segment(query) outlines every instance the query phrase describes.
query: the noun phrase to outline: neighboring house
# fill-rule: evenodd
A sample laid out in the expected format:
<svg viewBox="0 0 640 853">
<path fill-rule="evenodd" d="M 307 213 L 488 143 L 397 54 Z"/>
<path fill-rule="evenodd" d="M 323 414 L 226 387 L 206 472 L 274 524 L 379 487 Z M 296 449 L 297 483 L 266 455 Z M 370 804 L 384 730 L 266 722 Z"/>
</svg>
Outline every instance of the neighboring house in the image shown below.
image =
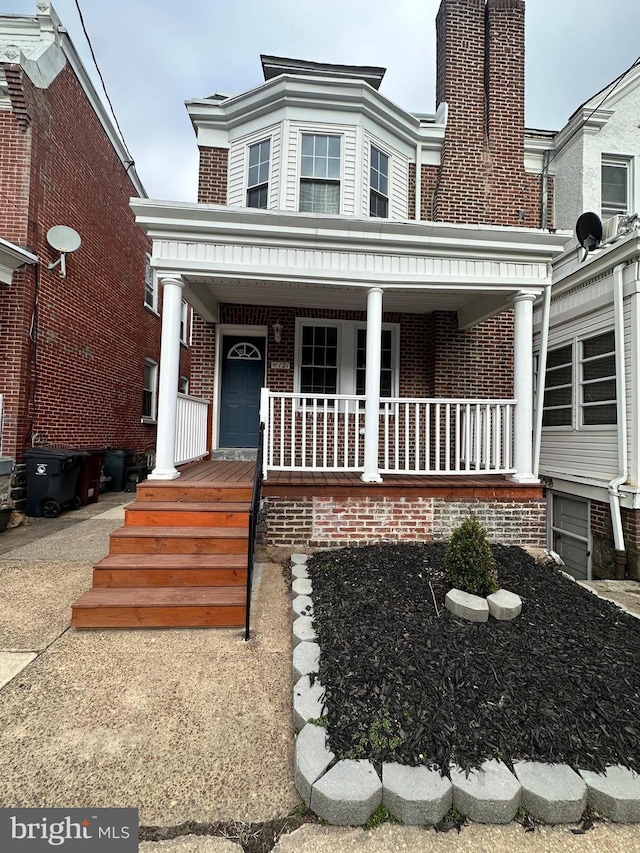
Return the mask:
<svg viewBox="0 0 640 853">
<path fill-rule="evenodd" d="M 34 445 L 55 445 L 82 448 L 111 446 L 141 451 L 155 446 L 161 298 L 156 276 L 149 264 L 151 243 L 136 225 L 129 204 L 130 195 L 146 195 L 127 153 L 66 32 L 48 3 L 39 2 L 35 16 L 0 16 L 0 323 L 1 454 L 20 463 L 24 450 Z M 66 276 L 61 278 L 60 254 L 46 240 L 50 228 L 63 225 L 80 234 L 81 247 L 66 256 Z M 180 373 L 186 382 L 189 374 L 188 331 L 184 326 Z"/>
<path fill-rule="evenodd" d="M 260 408 L 265 426 L 265 540 L 270 543 L 327 545 L 383 539 L 444 538 L 469 511 L 476 512 L 494 539 L 530 545 L 545 544 L 545 501 L 533 467 L 533 304 L 550 285 L 549 265 L 568 239 L 541 226 L 551 222 L 553 181 L 540 179 L 548 134 L 524 131 L 524 1 L 515 0 L 442 0 L 437 19 L 437 112 L 431 116 L 410 114 L 380 94 L 384 68 L 318 64 L 263 55 L 264 82 L 237 96 L 216 95 L 187 103 L 201 153 L 198 204 L 137 200 L 132 203 L 137 221 L 153 240 L 153 264 L 173 311 L 163 326 L 160 402 L 155 480 L 177 478 L 175 452 L 178 307 L 183 296 L 194 309 L 192 391 L 211 402 L 211 449 L 229 452 L 257 447 Z"/>
<path fill-rule="evenodd" d="M 603 245 L 582 261 L 584 253 L 574 242 L 554 263 L 542 423 L 540 473 L 548 487 L 548 544 L 562 555 L 569 571 L 579 578 L 604 577 L 640 577 L 640 435 L 638 401 L 640 397 L 640 237 L 636 222 L 627 227 L 625 217 L 640 211 L 640 65 L 623 74 L 579 108 L 550 144 L 555 187 L 555 219 L 557 227 L 574 229 L 578 217 L 585 212 L 596 212 L 604 221 Z M 544 320 L 542 305 L 536 313 L 537 352 Z"/>
</svg>

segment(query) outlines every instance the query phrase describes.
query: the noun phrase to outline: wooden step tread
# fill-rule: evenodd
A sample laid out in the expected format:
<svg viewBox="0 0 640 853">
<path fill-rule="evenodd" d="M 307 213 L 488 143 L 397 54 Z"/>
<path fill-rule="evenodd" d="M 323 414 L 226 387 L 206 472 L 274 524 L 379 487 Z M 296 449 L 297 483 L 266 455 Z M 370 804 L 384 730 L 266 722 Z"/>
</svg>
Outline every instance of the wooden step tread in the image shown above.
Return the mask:
<svg viewBox="0 0 640 853">
<path fill-rule="evenodd" d="M 182 553 L 168 554 L 114 554 L 106 556 L 96 564 L 93 568 L 118 570 L 143 569 L 217 569 L 222 568 L 247 569 L 247 556 L 240 554 L 186 554 Z"/>
<path fill-rule="evenodd" d="M 233 513 L 249 512 L 250 508 L 250 501 L 208 501 L 204 502 L 200 501 L 190 501 L 178 500 L 176 501 L 137 501 L 127 506 L 127 512 L 162 511 L 217 512 L 235 512 Z"/>
<path fill-rule="evenodd" d="M 246 589 L 242 587 L 166 587 L 162 588 L 146 587 L 94 587 L 82 594 L 74 603 L 73 608 L 132 607 L 216 607 L 243 606 L 246 602 Z"/>
<path fill-rule="evenodd" d="M 110 534 L 112 539 L 133 538 L 151 538 L 156 539 L 160 538 L 183 539 L 223 539 L 232 538 L 248 539 L 247 528 L 223 527 L 169 527 L 147 526 L 124 526 L 117 529 Z"/>
</svg>

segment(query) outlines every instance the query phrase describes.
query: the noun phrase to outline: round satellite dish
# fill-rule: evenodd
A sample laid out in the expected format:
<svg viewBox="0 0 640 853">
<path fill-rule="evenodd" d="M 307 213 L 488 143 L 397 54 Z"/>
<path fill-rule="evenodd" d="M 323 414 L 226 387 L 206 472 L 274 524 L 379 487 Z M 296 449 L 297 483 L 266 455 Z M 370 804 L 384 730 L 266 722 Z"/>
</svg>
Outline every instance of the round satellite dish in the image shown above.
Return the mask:
<svg viewBox="0 0 640 853">
<path fill-rule="evenodd" d="M 590 212 L 584 212 L 578 219 L 576 223 L 576 236 L 580 245 L 584 248 L 587 253 L 599 246 L 602 239 L 603 231 L 602 221 L 596 213 Z"/>
<path fill-rule="evenodd" d="M 77 250 L 81 244 L 81 239 L 79 234 L 72 228 L 62 225 L 58 225 L 49 229 L 46 236 L 47 241 L 52 248 L 62 253 L 68 253 Z"/>
</svg>

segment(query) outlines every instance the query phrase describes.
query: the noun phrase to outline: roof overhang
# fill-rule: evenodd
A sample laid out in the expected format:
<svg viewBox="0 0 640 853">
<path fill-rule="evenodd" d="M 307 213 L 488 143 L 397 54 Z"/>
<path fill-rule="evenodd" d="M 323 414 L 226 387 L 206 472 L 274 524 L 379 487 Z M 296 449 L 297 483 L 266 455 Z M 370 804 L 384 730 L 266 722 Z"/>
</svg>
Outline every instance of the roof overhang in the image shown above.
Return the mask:
<svg viewBox="0 0 640 853">
<path fill-rule="evenodd" d="M 0 238 L 0 283 L 7 284 L 11 284 L 12 280 L 13 272 L 26 264 L 37 264 L 38 260 L 37 256 L 25 249 Z"/>
<path fill-rule="evenodd" d="M 383 288 L 385 311 L 429 313 L 435 310 L 457 310 L 461 328 L 471 326 L 509 307 L 514 294 L 528 289 L 537 296 L 550 284 L 550 261 L 562 251 L 570 235 L 520 228 L 324 216 L 234 207 L 131 199 L 137 222 L 153 240 L 152 264 L 160 276 L 179 275 L 185 282 L 185 297 L 204 318 L 217 321 L 217 307 L 221 302 L 363 310 L 370 287 Z"/>
</svg>

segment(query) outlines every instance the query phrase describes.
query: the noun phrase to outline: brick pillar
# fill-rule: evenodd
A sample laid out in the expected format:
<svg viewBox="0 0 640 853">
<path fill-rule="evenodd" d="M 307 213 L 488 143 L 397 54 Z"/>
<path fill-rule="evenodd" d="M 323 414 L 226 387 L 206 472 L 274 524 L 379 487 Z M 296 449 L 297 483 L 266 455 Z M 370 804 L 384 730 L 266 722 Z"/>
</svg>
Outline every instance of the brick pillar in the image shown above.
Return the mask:
<svg viewBox="0 0 640 853">
<path fill-rule="evenodd" d="M 199 169 L 198 202 L 210 204 L 227 204 L 228 194 L 228 163 L 229 151 L 225 148 L 219 148 L 199 147 Z"/>
</svg>

